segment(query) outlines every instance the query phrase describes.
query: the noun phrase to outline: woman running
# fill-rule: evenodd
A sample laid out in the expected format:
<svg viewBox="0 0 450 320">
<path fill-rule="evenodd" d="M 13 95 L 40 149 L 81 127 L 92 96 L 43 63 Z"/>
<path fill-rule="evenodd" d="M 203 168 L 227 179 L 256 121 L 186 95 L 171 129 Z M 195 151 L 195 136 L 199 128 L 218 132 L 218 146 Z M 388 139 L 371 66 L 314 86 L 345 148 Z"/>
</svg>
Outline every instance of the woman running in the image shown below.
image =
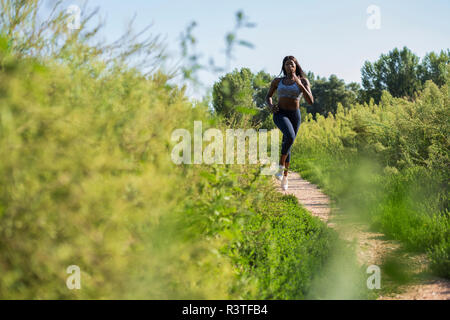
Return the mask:
<svg viewBox="0 0 450 320">
<path fill-rule="evenodd" d="M 301 121 L 301 115 L 299 107 L 299 101 L 302 94 L 308 104 L 314 104 L 314 99 L 310 88 L 310 84 L 298 62 L 294 56 L 287 56 L 283 59 L 282 66 L 282 70 L 284 77 L 274 79 L 271 84 L 269 91 L 265 99 L 269 108 L 273 114 L 273 120 L 277 127 L 282 131 L 283 135 L 281 153 L 278 172 L 274 175 L 281 181 L 281 186 L 283 190 L 287 190 L 288 186 L 288 182 L 287 177 L 291 154 L 290 150 L 298 131 Z M 272 104 L 272 94 L 277 90 L 278 102 L 277 106 Z"/>
</svg>

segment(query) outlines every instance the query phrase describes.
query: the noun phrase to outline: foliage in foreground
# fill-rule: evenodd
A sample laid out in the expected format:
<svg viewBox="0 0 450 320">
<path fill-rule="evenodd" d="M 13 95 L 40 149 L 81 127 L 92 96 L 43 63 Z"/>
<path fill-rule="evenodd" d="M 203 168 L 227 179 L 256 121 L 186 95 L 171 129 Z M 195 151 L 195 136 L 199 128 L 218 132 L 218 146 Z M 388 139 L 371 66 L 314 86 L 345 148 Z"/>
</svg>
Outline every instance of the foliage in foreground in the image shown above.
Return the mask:
<svg viewBox="0 0 450 320">
<path fill-rule="evenodd" d="M 269 179 L 260 175 L 258 166 L 202 165 L 175 165 L 170 158 L 172 147 L 171 133 L 177 128 L 185 128 L 193 132 L 193 120 L 202 120 L 204 127 L 227 128 L 208 115 L 207 106 L 199 104 L 193 108 L 183 95 L 184 90 L 167 85 L 167 78 L 160 72 L 147 79 L 133 69 L 107 68 L 100 62 L 77 68 L 55 63 L 45 65 L 32 58 L 15 58 L 3 38 L 0 54 L 0 143 L 2 154 L 0 165 L 0 216 L 0 297 L 7 299 L 102 299 L 106 298 L 123 299 L 133 298 L 158 299 L 303 298 L 309 293 L 312 280 L 328 259 L 332 236 L 323 224 L 291 201 L 277 196 Z M 70 290 L 66 287 L 67 269 L 72 264 L 81 268 L 81 290 Z"/>
</svg>

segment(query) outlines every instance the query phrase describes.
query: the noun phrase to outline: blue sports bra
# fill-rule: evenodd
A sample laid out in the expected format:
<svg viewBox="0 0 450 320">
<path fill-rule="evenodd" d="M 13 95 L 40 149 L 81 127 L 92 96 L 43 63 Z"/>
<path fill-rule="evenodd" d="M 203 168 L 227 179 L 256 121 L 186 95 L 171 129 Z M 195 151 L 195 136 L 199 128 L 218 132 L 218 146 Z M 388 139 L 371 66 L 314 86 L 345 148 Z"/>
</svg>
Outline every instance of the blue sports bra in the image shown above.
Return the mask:
<svg viewBox="0 0 450 320">
<path fill-rule="evenodd" d="M 281 78 L 278 84 L 277 92 L 278 98 L 282 97 L 286 97 L 294 99 L 300 99 L 302 92 L 301 90 L 295 82 L 291 85 L 284 85 L 282 81 L 285 78 Z"/>
</svg>

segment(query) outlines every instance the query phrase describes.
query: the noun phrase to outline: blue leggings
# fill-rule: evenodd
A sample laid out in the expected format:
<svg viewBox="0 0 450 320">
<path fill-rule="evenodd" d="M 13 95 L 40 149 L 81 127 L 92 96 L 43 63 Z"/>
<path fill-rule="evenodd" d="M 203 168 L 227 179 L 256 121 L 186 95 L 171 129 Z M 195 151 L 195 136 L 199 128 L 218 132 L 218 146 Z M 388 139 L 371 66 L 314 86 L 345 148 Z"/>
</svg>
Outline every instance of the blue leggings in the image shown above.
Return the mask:
<svg viewBox="0 0 450 320">
<path fill-rule="evenodd" d="M 277 112 L 273 114 L 273 120 L 277 127 L 282 131 L 283 135 L 281 151 L 282 156 L 287 154 L 286 162 L 290 164 L 291 147 L 296 137 L 301 121 L 301 114 L 299 109 L 293 110 L 286 110 L 280 108 Z"/>
</svg>

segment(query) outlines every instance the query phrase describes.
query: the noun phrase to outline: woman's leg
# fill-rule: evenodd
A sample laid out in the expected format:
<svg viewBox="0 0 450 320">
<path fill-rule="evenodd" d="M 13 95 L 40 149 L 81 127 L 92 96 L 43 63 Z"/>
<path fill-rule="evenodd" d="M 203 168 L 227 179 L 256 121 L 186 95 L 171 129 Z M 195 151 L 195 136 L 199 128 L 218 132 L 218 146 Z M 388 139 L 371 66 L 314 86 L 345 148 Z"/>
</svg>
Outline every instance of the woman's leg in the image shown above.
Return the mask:
<svg viewBox="0 0 450 320">
<path fill-rule="evenodd" d="M 285 166 L 286 160 L 286 159 L 288 155 L 285 155 L 281 154 L 279 164 L 283 166 Z"/>
<path fill-rule="evenodd" d="M 277 126 L 283 133 L 282 145 L 281 150 L 280 165 L 285 165 L 286 161 L 289 156 L 289 150 L 295 138 L 295 131 L 291 121 L 287 115 L 280 111 L 275 113 L 273 117 L 274 122 Z"/>
<path fill-rule="evenodd" d="M 297 109 L 295 113 L 291 116 L 289 118 L 290 121 L 294 131 L 295 132 L 294 139 L 294 141 L 296 137 L 301 123 L 301 114 L 299 109 Z M 289 147 L 284 166 L 285 166 L 285 168 L 284 175 L 287 176 L 288 170 L 290 164 L 291 152 L 292 143 Z"/>
<path fill-rule="evenodd" d="M 290 163 L 291 162 L 285 162 L 285 165 L 284 176 L 287 176 L 288 175 L 288 171 Z"/>
</svg>

